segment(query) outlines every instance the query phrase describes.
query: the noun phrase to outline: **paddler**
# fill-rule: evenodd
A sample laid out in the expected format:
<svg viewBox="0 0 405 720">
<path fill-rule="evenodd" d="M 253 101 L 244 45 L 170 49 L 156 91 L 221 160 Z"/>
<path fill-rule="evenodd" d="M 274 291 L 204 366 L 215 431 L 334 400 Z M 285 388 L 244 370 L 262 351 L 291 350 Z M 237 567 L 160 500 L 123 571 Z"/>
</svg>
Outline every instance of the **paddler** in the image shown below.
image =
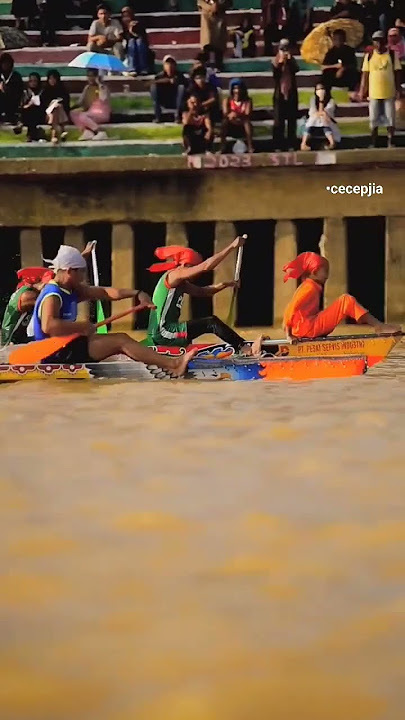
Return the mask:
<svg viewBox="0 0 405 720">
<path fill-rule="evenodd" d="M 184 374 L 188 363 L 196 351 L 191 351 L 179 358 L 171 358 L 157 353 L 150 348 L 143 346 L 124 333 L 113 333 L 106 335 L 95 335 L 95 326 L 87 321 L 77 321 L 77 304 L 86 301 L 107 300 L 114 301 L 130 298 L 137 300 L 142 304 L 150 304 L 150 297 L 142 291 L 88 286 L 85 282 L 86 261 L 76 248 L 65 245 L 60 248 L 52 264 L 55 275 L 54 279 L 43 288 L 36 301 L 33 316 L 34 335 L 36 341 L 51 337 L 57 338 L 77 333 L 81 336 L 41 360 L 47 363 L 75 363 L 98 362 L 117 354 L 124 354 L 132 359 L 161 368 L 177 376 Z"/>
<path fill-rule="evenodd" d="M 179 322 L 184 294 L 196 297 L 211 297 L 227 288 L 234 288 L 238 283 L 231 281 L 200 287 L 193 283 L 199 276 L 215 269 L 229 254 L 243 245 L 246 240 L 242 237 L 238 237 L 221 251 L 204 261 L 199 253 L 191 249 L 178 246 L 168 246 L 157 248 L 155 254 L 162 262 L 154 264 L 148 270 L 154 273 L 163 273 L 156 286 L 152 299 L 156 309 L 150 312 L 147 341 L 148 345 L 186 347 L 199 336 L 208 333 L 216 334 L 220 339 L 234 348 L 235 352 L 242 352 L 255 355 L 260 353 L 261 337 L 256 340 L 252 346 L 246 345 L 246 341 L 231 328 L 215 316 L 183 322 Z"/>
<path fill-rule="evenodd" d="M 3 318 L 1 330 L 1 345 L 18 344 L 23 344 L 29 342 L 29 329 L 36 300 L 43 287 L 54 277 L 54 273 L 50 268 L 38 267 L 21 268 L 17 273 L 19 282 L 15 291 L 11 296 L 6 308 Z M 91 254 L 95 242 L 88 242 L 81 255 L 87 259 Z"/>
<path fill-rule="evenodd" d="M 361 306 L 354 297 L 348 294 L 343 294 L 324 310 L 320 310 L 321 297 L 324 286 L 329 276 L 329 263 L 327 259 L 313 252 L 305 252 L 298 255 L 297 258 L 283 267 L 285 273 L 284 280 L 293 279 L 302 281 L 293 296 L 284 313 L 283 326 L 288 339 L 299 338 L 315 338 L 327 336 L 346 318 L 351 318 L 359 324 L 365 324 L 373 327 L 376 333 L 397 333 L 401 331 L 400 326 L 382 323 Z"/>
</svg>

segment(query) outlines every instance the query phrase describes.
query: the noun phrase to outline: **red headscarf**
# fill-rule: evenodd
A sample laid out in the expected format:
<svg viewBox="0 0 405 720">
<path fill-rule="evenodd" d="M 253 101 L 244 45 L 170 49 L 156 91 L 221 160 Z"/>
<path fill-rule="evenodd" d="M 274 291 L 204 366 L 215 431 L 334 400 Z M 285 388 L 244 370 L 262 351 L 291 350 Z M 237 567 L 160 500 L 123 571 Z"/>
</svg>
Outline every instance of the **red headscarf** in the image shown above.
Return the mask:
<svg viewBox="0 0 405 720">
<path fill-rule="evenodd" d="M 31 286 L 38 283 L 46 283 L 54 278 L 54 272 L 48 268 L 40 267 L 27 267 L 29 268 L 24 268 L 17 271 L 17 276 L 19 280 L 17 287 L 17 290 L 25 285 L 29 285 Z"/>
<path fill-rule="evenodd" d="M 318 254 L 313 252 L 305 252 L 298 255 L 296 259 L 285 265 L 283 268 L 285 274 L 284 278 L 284 282 L 291 278 L 294 279 L 300 279 L 305 273 L 312 274 L 319 270 L 325 264 L 325 258 Z"/>
<path fill-rule="evenodd" d="M 187 248 L 179 246 L 166 246 L 164 247 L 160 247 L 155 250 L 155 255 L 161 260 L 166 261 L 159 263 L 153 264 L 149 269 L 150 272 L 157 272 L 162 273 L 176 268 L 181 265 L 197 265 L 202 262 L 202 258 L 200 254 L 190 248 Z"/>
</svg>

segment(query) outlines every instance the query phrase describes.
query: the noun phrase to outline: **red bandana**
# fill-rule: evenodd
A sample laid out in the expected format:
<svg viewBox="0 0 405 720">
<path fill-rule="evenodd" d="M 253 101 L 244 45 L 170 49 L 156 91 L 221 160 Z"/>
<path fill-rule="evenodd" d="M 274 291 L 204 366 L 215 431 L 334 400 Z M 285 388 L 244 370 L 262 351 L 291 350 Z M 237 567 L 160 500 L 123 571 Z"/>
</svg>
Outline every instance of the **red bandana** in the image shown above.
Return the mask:
<svg viewBox="0 0 405 720">
<path fill-rule="evenodd" d="M 285 274 L 284 281 L 285 282 L 289 279 L 300 279 L 305 273 L 312 274 L 318 271 L 323 265 L 325 261 L 325 258 L 318 254 L 313 252 L 305 252 L 298 255 L 296 259 L 285 265 L 283 268 Z"/>
<path fill-rule="evenodd" d="M 150 272 L 162 273 L 176 268 L 181 265 L 189 265 L 194 266 L 199 264 L 203 261 L 201 255 L 192 249 L 179 246 L 167 246 L 163 247 L 160 247 L 155 250 L 155 256 L 164 262 L 154 264 L 148 268 Z"/>
</svg>

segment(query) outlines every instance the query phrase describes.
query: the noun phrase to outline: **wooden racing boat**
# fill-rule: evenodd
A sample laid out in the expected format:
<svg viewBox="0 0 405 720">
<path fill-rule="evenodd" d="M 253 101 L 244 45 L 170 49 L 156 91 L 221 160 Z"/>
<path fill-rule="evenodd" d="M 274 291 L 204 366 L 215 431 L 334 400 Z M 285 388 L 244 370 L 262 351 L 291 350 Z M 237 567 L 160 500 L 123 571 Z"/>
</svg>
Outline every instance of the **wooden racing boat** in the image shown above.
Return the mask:
<svg viewBox="0 0 405 720">
<path fill-rule="evenodd" d="M 304 358 L 319 357 L 366 356 L 368 368 L 384 360 L 392 350 L 402 339 L 402 334 L 391 335 L 383 334 L 358 334 L 347 336 L 331 336 L 314 340 L 298 340 L 293 343 L 283 340 L 265 341 L 263 348 L 265 352 L 274 357 Z M 189 346 L 200 348 L 197 357 L 202 357 L 222 359 L 234 355 L 233 347 L 220 343 L 213 345 L 204 344 Z M 159 352 L 172 355 L 182 354 L 186 349 L 160 346 L 154 348 Z"/>
<path fill-rule="evenodd" d="M 295 358 L 273 357 L 265 357 L 258 359 L 235 356 L 221 359 L 211 357 L 194 359 L 189 365 L 185 379 L 203 380 L 262 381 L 276 382 L 285 380 L 298 382 L 319 379 L 345 378 L 364 374 L 368 368 L 365 356 L 325 357 L 299 357 Z M 167 380 L 172 379 L 170 374 L 154 366 L 149 366 L 129 360 L 111 360 L 98 363 L 66 365 L 37 364 L 33 365 L 16 365 L 4 364 L 0 365 L 0 382 L 7 382 L 52 379 L 84 380 L 101 379 L 120 379 L 141 381 Z"/>
</svg>

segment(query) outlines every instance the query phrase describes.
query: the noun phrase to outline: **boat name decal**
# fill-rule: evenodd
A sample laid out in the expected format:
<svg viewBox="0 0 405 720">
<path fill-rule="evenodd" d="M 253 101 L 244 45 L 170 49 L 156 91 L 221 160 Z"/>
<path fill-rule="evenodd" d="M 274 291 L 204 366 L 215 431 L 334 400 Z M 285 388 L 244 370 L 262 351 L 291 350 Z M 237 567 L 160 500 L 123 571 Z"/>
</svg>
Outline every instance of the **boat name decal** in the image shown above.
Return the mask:
<svg viewBox="0 0 405 720">
<path fill-rule="evenodd" d="M 365 350 L 365 340 L 363 339 L 356 340 L 355 338 L 351 340 L 332 342 L 324 342 L 308 344 L 308 343 L 297 345 L 298 355 L 317 354 L 339 352 L 344 351 Z"/>
</svg>

